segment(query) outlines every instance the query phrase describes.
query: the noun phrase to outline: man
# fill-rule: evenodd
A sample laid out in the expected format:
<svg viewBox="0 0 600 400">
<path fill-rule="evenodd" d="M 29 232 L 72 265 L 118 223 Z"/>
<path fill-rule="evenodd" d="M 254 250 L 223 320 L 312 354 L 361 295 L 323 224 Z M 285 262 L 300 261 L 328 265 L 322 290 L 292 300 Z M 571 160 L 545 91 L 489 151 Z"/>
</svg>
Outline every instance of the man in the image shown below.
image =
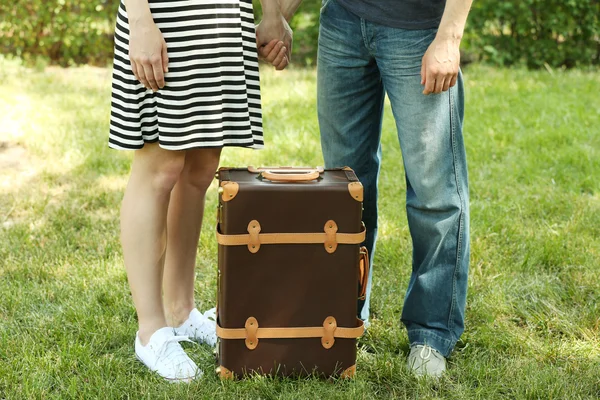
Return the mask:
<svg viewBox="0 0 600 400">
<path fill-rule="evenodd" d="M 326 167 L 351 166 L 363 184 L 365 190 L 363 219 L 367 228 L 366 244 L 372 259 L 377 235 L 377 186 L 381 156 L 380 142 L 384 96 L 389 95 L 405 166 L 407 216 L 413 244 L 412 273 L 408 287 L 401 319 L 407 329 L 411 347 L 407 365 L 417 374 L 438 377 L 446 370 L 446 361 L 463 331 L 469 256 L 469 202 L 467 168 L 462 129 L 464 99 L 462 77 L 459 68 L 459 46 L 472 0 L 323 0 L 321 11 L 317 72 L 318 76 L 318 111 L 322 146 Z M 280 0 L 281 12 L 289 20 L 301 0 Z M 359 307 L 359 317 L 368 322 L 371 281 L 369 277 L 366 299 Z"/>
</svg>

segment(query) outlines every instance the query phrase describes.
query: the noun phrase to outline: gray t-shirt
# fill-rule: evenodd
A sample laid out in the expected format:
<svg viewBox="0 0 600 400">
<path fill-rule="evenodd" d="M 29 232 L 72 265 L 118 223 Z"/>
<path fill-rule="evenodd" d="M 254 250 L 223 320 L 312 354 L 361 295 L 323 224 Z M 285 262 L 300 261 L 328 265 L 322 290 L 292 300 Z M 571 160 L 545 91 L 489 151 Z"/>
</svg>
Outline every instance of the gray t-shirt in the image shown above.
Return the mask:
<svg viewBox="0 0 600 400">
<path fill-rule="evenodd" d="M 445 5 L 445 0 L 334 0 L 353 13 L 369 21 L 396 28 L 411 29 L 419 29 L 438 28 L 441 20 Z"/>
</svg>

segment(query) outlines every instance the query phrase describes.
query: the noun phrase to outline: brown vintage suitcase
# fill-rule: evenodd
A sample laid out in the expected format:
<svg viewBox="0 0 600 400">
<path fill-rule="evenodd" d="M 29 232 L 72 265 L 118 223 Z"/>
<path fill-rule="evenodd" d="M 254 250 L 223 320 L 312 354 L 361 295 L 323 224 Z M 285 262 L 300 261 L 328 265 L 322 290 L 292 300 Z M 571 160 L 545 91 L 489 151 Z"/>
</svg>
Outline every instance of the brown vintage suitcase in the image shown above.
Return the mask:
<svg viewBox="0 0 600 400">
<path fill-rule="evenodd" d="M 219 373 L 223 380 L 253 373 L 288 376 L 309 374 L 350 377 L 355 374 L 356 340 L 363 332 L 363 324 L 357 317 L 357 297 L 363 295 L 368 269 L 366 251 L 361 246 L 365 233 L 361 220 L 363 189 L 354 172 L 348 168 L 334 170 L 285 168 L 260 170 L 250 167 L 246 169 L 221 168 L 217 174 L 220 183 L 217 234 L 218 244 L 218 284 L 217 323 Z"/>
</svg>

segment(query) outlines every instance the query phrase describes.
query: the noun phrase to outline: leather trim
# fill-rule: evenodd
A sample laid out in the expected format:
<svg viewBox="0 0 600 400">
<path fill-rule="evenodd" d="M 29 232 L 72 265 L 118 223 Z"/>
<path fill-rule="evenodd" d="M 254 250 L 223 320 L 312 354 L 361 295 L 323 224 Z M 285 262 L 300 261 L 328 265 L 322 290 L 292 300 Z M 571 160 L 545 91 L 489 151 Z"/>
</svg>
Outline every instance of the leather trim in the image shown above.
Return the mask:
<svg viewBox="0 0 600 400">
<path fill-rule="evenodd" d="M 321 339 L 322 346 L 326 349 L 329 349 L 333 346 L 335 341 L 334 337 L 334 333 L 337 327 L 337 322 L 334 317 L 329 316 L 325 320 L 323 324 L 324 333 Z"/>
<path fill-rule="evenodd" d="M 226 202 L 233 200 L 239 191 L 239 184 L 235 182 L 229 181 L 224 181 L 222 182 L 221 183 L 221 187 L 219 191 L 220 191 L 222 198 L 223 201 Z"/>
<path fill-rule="evenodd" d="M 234 377 L 233 372 L 229 370 L 223 366 L 219 366 L 216 370 L 216 372 L 219 376 L 221 380 L 232 380 Z"/>
<path fill-rule="evenodd" d="M 326 243 L 328 236 L 324 233 L 262 233 L 258 234 L 258 242 L 260 245 L 271 244 L 313 244 Z M 241 245 L 248 246 L 251 242 L 251 234 L 224 235 L 220 233 L 217 225 L 216 235 L 218 244 L 228 246 L 237 246 Z M 360 233 L 335 233 L 335 242 L 338 244 L 361 244 L 365 239 L 366 230 L 363 224 Z"/>
<path fill-rule="evenodd" d="M 356 373 L 356 364 L 353 365 L 345 370 L 341 373 L 340 378 L 349 379 L 354 378 L 354 377 Z"/>
<path fill-rule="evenodd" d="M 361 183 L 359 182 L 352 182 L 348 184 L 348 189 L 351 196 L 351 197 L 357 201 L 362 202 L 364 198 L 363 191 L 363 187 Z"/>
<path fill-rule="evenodd" d="M 245 341 L 246 347 L 251 350 L 255 349 L 258 344 L 257 332 L 259 328 L 256 318 L 251 317 L 246 320 L 245 328 L 247 333 Z"/>
<path fill-rule="evenodd" d="M 331 348 L 334 343 L 334 338 L 342 338 L 355 339 L 361 336 L 364 332 L 364 322 L 357 318 L 357 327 L 352 328 L 338 327 L 334 317 L 328 317 L 324 322 L 323 326 L 319 327 L 300 327 L 278 328 L 258 328 L 258 322 L 255 318 L 251 317 L 246 322 L 246 328 L 222 328 L 217 321 L 216 332 L 218 337 L 222 339 L 242 339 L 246 341 L 246 346 L 248 347 L 249 340 L 258 342 L 258 339 L 271 338 L 322 338 L 322 343 L 325 348 Z M 256 321 L 256 330 L 248 329 L 249 323 Z M 329 340 L 330 344 L 326 344 L 327 340 Z"/>
<path fill-rule="evenodd" d="M 314 168 L 306 167 L 263 167 L 257 168 L 253 166 L 247 166 L 248 172 L 256 174 L 266 171 L 283 173 L 302 172 L 314 171 L 315 170 L 319 172 L 322 173 L 326 170 L 320 166 Z"/>
<path fill-rule="evenodd" d="M 276 170 L 270 171 L 264 171 L 260 173 L 263 178 L 273 182 L 304 182 L 311 181 L 315 180 L 319 178 L 320 174 L 317 170 L 303 172 L 293 173 L 286 173 L 280 172 Z"/>
<path fill-rule="evenodd" d="M 261 242 L 260 239 L 260 235 L 261 227 L 258 221 L 252 220 L 249 224 L 247 229 L 249 233 L 249 237 L 248 248 L 251 253 L 255 253 L 259 251 Z"/>
<path fill-rule="evenodd" d="M 325 231 L 326 238 L 324 243 L 325 249 L 330 254 L 335 252 L 338 244 L 336 238 L 336 234 L 338 230 L 338 227 L 334 220 L 330 220 L 326 222 L 324 229 Z"/>
<path fill-rule="evenodd" d="M 369 258 L 367 248 L 363 245 L 360 250 L 359 269 L 359 294 L 358 298 L 361 300 L 365 300 L 368 280 L 370 264 L 369 266 Z"/>
</svg>

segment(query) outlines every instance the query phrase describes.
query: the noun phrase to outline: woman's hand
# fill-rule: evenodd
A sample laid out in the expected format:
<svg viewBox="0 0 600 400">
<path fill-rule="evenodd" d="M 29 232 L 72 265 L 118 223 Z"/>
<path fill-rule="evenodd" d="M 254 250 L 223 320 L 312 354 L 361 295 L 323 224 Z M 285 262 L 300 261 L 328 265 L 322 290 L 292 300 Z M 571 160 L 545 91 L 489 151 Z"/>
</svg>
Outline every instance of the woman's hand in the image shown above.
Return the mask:
<svg viewBox="0 0 600 400">
<path fill-rule="evenodd" d="M 168 63 L 167 46 L 162 34 L 154 22 L 149 12 L 139 17 L 129 18 L 129 28 L 130 32 L 129 43 L 129 56 L 133 73 L 136 77 L 147 89 L 151 89 L 155 92 L 165 86 L 164 73 L 168 72 Z"/>
<path fill-rule="evenodd" d="M 264 13 L 262 21 L 256 26 L 256 34 L 257 48 L 260 56 L 273 65 L 278 70 L 282 70 L 288 65 L 291 60 L 291 54 L 293 38 L 293 33 L 288 23 L 278 8 L 270 8 L 269 11 Z M 283 57 L 280 56 L 283 52 Z"/>
</svg>

